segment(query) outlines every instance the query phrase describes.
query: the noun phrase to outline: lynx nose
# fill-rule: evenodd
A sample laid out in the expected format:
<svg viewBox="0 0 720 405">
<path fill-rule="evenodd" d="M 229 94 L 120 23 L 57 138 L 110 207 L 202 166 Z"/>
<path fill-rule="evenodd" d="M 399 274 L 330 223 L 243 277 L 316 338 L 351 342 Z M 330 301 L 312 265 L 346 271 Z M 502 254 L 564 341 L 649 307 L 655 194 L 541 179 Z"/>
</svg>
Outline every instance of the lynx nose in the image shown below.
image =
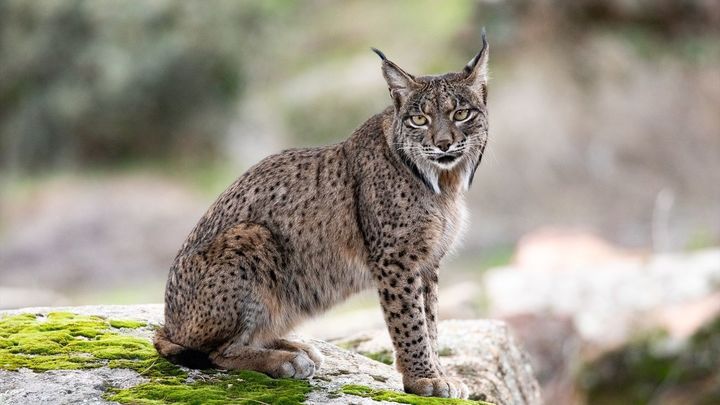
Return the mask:
<svg viewBox="0 0 720 405">
<path fill-rule="evenodd" d="M 442 139 L 435 142 L 435 146 L 439 148 L 441 151 L 446 152 L 450 147 L 452 143 L 450 139 Z"/>
</svg>

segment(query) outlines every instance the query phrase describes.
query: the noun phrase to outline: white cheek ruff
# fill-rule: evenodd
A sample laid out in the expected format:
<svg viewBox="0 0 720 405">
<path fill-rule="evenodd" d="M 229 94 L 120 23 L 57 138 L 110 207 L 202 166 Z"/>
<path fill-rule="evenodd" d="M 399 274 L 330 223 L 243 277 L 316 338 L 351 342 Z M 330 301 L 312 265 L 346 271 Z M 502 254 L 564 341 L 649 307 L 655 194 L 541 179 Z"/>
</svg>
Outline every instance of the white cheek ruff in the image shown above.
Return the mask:
<svg viewBox="0 0 720 405">
<path fill-rule="evenodd" d="M 446 224 L 443 237 L 444 243 L 448 248 L 447 254 L 454 254 L 461 244 L 463 238 L 468 226 L 468 212 L 464 200 L 460 199 L 456 204 L 454 208 L 450 213 L 448 222 Z"/>
<path fill-rule="evenodd" d="M 440 194 L 439 179 L 438 172 L 431 167 L 427 167 L 423 166 L 424 167 L 418 167 L 418 169 L 423 177 L 424 177 L 427 183 L 435 194 Z"/>
<path fill-rule="evenodd" d="M 459 229 L 458 229 L 454 248 L 460 245 L 464 237 L 469 226 L 469 214 L 464 199 L 459 204 Z"/>
</svg>

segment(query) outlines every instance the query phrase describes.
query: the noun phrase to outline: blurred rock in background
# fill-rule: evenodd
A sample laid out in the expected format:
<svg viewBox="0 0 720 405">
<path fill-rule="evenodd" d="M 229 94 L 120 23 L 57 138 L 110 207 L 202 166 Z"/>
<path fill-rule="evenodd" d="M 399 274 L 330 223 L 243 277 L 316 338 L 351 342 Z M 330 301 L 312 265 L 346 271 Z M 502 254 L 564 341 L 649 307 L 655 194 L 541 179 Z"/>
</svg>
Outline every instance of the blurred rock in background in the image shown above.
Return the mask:
<svg viewBox="0 0 720 405">
<path fill-rule="evenodd" d="M 528 353 L 535 374 L 541 386 L 545 403 L 564 404 L 580 404 L 584 394 L 576 381 L 577 368 L 582 364 L 581 352 L 582 348 L 582 341 L 570 317 L 539 312 L 507 316 L 502 318 L 509 326 L 510 331 L 515 335 L 517 340 Z"/>
<path fill-rule="evenodd" d="M 720 403 L 720 367 L 720 317 L 716 317 L 686 339 L 679 341 L 668 339 L 663 330 L 637 337 L 628 343 L 585 364 L 579 375 L 579 383 L 586 395 L 586 402 L 590 404 L 632 403 L 685 404 L 713 404 Z"/>
<path fill-rule="evenodd" d="M 668 318 L 658 316 L 658 312 L 670 314 L 669 309 L 682 305 L 686 306 L 712 296 L 720 285 L 720 250 L 707 250 L 694 253 L 652 256 L 642 260 L 635 259 L 605 264 L 589 264 L 562 269 L 525 269 L 518 267 L 495 268 L 486 273 L 484 277 L 489 313 L 495 316 L 502 316 L 536 312 L 571 317 L 575 326 L 583 339 L 600 348 L 614 347 L 630 338 L 644 322 L 654 319 L 660 320 Z M 699 326 L 713 315 L 712 306 L 710 311 L 701 311 L 702 315 L 694 326 Z M 684 317 L 689 310 L 672 312 Z M 663 324 L 671 326 L 673 321 L 664 320 Z"/>
<path fill-rule="evenodd" d="M 519 244 L 513 265 L 488 270 L 483 277 L 487 315 L 505 320 L 529 353 L 546 401 L 564 404 L 587 403 L 714 403 L 720 400 L 716 373 L 720 350 L 720 336 L 716 325 L 720 312 L 720 250 L 714 249 L 682 254 L 643 255 L 626 251 L 596 237 L 577 231 L 552 229 L 525 236 Z"/>
<path fill-rule="evenodd" d="M 169 268 L 173 252 L 181 245 L 188 231 L 206 208 L 205 202 L 187 189 L 161 178 L 144 175 L 126 175 L 83 179 L 71 177 L 43 181 L 43 186 L 27 192 L 22 205 L 6 207 L 5 235 L 0 252 L 0 285 L 48 289 L 72 298 L 72 302 L 85 300 L 126 302 L 141 301 L 160 301 L 166 275 L 161 269 Z M 26 294 L 17 305 L 10 305 L 0 298 L 0 308 L 56 304 L 43 298 L 46 294 Z"/>
</svg>

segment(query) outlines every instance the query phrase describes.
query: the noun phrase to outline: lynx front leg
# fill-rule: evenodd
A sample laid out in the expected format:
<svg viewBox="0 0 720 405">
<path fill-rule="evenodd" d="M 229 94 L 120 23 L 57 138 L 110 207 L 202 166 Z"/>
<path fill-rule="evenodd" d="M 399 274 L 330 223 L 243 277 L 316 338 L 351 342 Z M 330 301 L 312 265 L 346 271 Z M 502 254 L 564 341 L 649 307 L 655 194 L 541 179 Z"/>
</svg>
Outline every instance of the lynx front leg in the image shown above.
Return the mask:
<svg viewBox="0 0 720 405">
<path fill-rule="evenodd" d="M 444 376 L 444 371 L 439 361 L 438 352 L 438 331 L 437 327 L 438 317 L 438 266 L 423 273 L 422 281 L 423 299 L 426 323 L 427 323 L 428 335 L 434 363 L 440 374 Z"/>
<path fill-rule="evenodd" d="M 452 398 L 466 398 L 469 392 L 463 383 L 453 378 L 443 377 L 436 364 L 424 308 L 424 285 L 419 273 L 400 263 L 384 260 L 381 265 L 375 266 L 374 271 L 378 285 L 381 304 L 396 353 L 396 366 L 403 375 L 404 391 L 419 395 Z"/>
</svg>

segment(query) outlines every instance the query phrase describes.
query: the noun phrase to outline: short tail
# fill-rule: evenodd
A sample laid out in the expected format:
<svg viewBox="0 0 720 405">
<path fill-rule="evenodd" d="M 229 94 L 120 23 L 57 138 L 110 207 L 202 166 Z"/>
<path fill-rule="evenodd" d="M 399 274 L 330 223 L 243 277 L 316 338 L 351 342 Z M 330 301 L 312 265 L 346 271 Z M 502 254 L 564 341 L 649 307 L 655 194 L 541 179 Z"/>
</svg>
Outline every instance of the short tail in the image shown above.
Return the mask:
<svg viewBox="0 0 720 405">
<path fill-rule="evenodd" d="M 156 332 L 153 343 L 158 353 L 172 363 L 194 369 L 207 369 L 215 367 L 210 359 L 208 354 L 201 351 L 184 347 L 173 342 L 168 337 L 163 326 Z"/>
</svg>

